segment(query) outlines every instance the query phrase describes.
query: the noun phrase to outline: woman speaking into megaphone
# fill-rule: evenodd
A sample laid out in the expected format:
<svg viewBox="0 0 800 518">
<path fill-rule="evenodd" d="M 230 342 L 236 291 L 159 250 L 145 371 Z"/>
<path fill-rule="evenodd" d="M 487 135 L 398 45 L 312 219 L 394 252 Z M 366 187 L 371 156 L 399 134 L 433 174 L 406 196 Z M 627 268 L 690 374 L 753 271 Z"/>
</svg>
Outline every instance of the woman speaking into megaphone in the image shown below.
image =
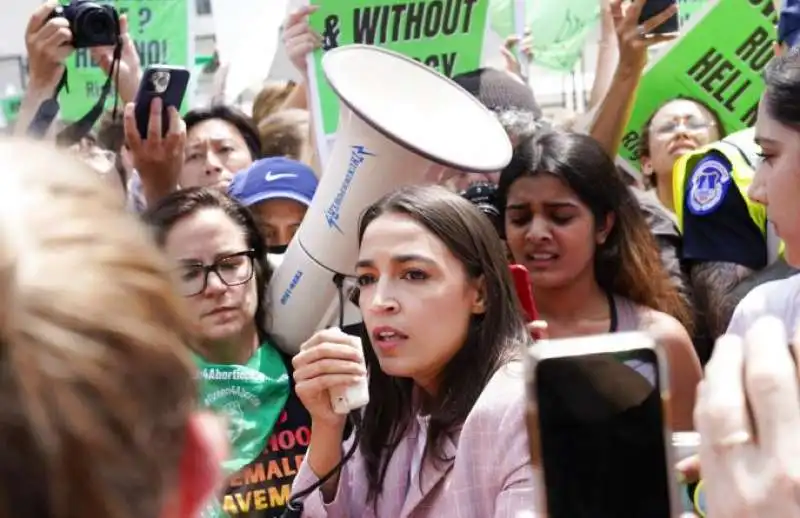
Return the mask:
<svg viewBox="0 0 800 518">
<path fill-rule="evenodd" d="M 362 413 L 362 432 L 350 437 L 349 444 L 360 438 L 354 455 L 339 472 L 306 498 L 302 516 L 409 516 L 444 516 L 475 517 L 510 516 L 534 508 L 534 480 L 524 423 L 525 394 L 521 355 L 530 338 L 517 306 L 501 241 L 485 216 L 467 200 L 440 187 L 407 187 L 382 198 L 367 209 L 358 227 L 357 300 L 365 323 L 363 354 L 361 340 L 335 329 L 320 330 L 304 343 L 293 361 L 297 393 L 312 417 L 312 437 L 308 454 L 292 486 L 296 496 L 336 469 L 340 463 L 346 417 L 332 411 L 329 392 L 368 378 L 370 399 Z"/>
</svg>

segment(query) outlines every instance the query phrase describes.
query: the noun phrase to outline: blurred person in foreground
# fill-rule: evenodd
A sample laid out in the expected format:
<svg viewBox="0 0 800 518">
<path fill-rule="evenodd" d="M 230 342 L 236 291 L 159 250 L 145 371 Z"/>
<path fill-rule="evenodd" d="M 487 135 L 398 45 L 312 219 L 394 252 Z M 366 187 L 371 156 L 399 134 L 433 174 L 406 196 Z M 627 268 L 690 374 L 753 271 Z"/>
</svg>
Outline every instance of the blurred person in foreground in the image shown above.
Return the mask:
<svg viewBox="0 0 800 518">
<path fill-rule="evenodd" d="M 9 446 L 0 452 L 0 515 L 45 518 L 194 518 L 219 484 L 218 466 L 226 451 L 224 428 L 213 415 L 196 413 L 195 371 L 185 345 L 194 342 L 181 299 L 174 293 L 169 268 L 142 225 L 126 212 L 118 195 L 85 165 L 69 155 L 30 142 L 0 142 L 0 194 L 0 335 L 0 441 Z M 59 174 L 52 174 L 52 164 L 59 164 Z"/>
<path fill-rule="evenodd" d="M 797 438 L 800 433 L 800 385 L 796 366 L 800 358 L 800 336 L 787 334 L 786 325 L 776 316 L 761 316 L 747 331 L 744 337 L 732 334 L 722 336 L 706 369 L 706 376 L 700 387 L 695 419 L 702 438 L 699 459 L 703 477 L 700 486 L 704 493 L 707 516 L 755 518 L 800 518 L 800 449 Z"/>
</svg>

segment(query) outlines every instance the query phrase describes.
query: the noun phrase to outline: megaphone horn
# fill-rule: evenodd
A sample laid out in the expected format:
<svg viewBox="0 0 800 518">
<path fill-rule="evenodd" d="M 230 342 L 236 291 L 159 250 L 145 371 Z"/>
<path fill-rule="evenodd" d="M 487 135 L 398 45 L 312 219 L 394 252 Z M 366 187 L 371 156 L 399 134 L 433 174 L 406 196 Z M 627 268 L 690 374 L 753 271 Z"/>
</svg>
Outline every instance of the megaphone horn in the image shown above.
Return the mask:
<svg viewBox="0 0 800 518">
<path fill-rule="evenodd" d="M 431 169 L 447 167 L 473 172 L 496 172 L 505 167 L 511 159 L 512 148 L 506 133 L 493 114 L 468 92 L 433 69 L 395 52 L 369 45 L 348 45 L 326 52 L 322 62 L 323 73 L 340 100 L 340 116 L 336 139 L 312 202 L 281 263 L 269 282 L 270 317 L 267 327 L 280 348 L 292 355 L 316 331 L 334 324 L 338 308 L 337 289 L 333 281 L 335 274 L 352 275 L 358 254 L 358 221 L 364 210 L 383 196 L 403 186 L 423 183 Z"/>
</svg>

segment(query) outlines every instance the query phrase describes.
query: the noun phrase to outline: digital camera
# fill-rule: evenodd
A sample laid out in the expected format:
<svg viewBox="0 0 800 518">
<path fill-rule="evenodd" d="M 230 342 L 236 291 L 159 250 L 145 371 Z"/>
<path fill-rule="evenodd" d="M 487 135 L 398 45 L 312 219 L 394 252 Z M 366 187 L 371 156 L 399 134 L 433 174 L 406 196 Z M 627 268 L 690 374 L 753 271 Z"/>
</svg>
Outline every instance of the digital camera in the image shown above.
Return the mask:
<svg viewBox="0 0 800 518">
<path fill-rule="evenodd" d="M 496 202 L 497 186 L 489 182 L 475 182 L 459 194 L 475 205 L 482 213 L 488 217 L 500 236 L 504 235 L 502 218 Z"/>
<path fill-rule="evenodd" d="M 119 15 L 113 6 L 100 4 L 86 0 L 73 0 L 67 5 L 63 6 L 59 5 L 53 11 L 49 18 L 64 17 L 69 23 L 73 37 L 72 44 L 74 48 L 82 48 L 117 45 L 120 35 Z"/>
</svg>

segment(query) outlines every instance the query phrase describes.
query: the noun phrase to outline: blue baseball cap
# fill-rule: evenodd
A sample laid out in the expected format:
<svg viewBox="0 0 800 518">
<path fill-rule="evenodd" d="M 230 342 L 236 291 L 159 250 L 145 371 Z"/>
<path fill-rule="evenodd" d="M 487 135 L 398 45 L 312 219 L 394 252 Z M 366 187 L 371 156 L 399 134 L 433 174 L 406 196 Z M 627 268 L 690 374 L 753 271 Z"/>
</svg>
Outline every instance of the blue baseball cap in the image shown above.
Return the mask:
<svg viewBox="0 0 800 518">
<path fill-rule="evenodd" d="M 306 206 L 310 205 L 318 184 L 318 181 L 312 169 L 303 163 L 298 161 L 282 157 L 268 157 L 254 162 L 251 166 L 235 175 L 228 189 L 228 194 L 244 205 L 251 206 L 261 202 L 273 199 L 288 199 L 296 201 Z"/>
<path fill-rule="evenodd" d="M 800 0 L 783 0 L 783 5 L 780 12 L 777 33 L 777 42 L 785 44 L 791 48 L 800 45 Z"/>
</svg>

